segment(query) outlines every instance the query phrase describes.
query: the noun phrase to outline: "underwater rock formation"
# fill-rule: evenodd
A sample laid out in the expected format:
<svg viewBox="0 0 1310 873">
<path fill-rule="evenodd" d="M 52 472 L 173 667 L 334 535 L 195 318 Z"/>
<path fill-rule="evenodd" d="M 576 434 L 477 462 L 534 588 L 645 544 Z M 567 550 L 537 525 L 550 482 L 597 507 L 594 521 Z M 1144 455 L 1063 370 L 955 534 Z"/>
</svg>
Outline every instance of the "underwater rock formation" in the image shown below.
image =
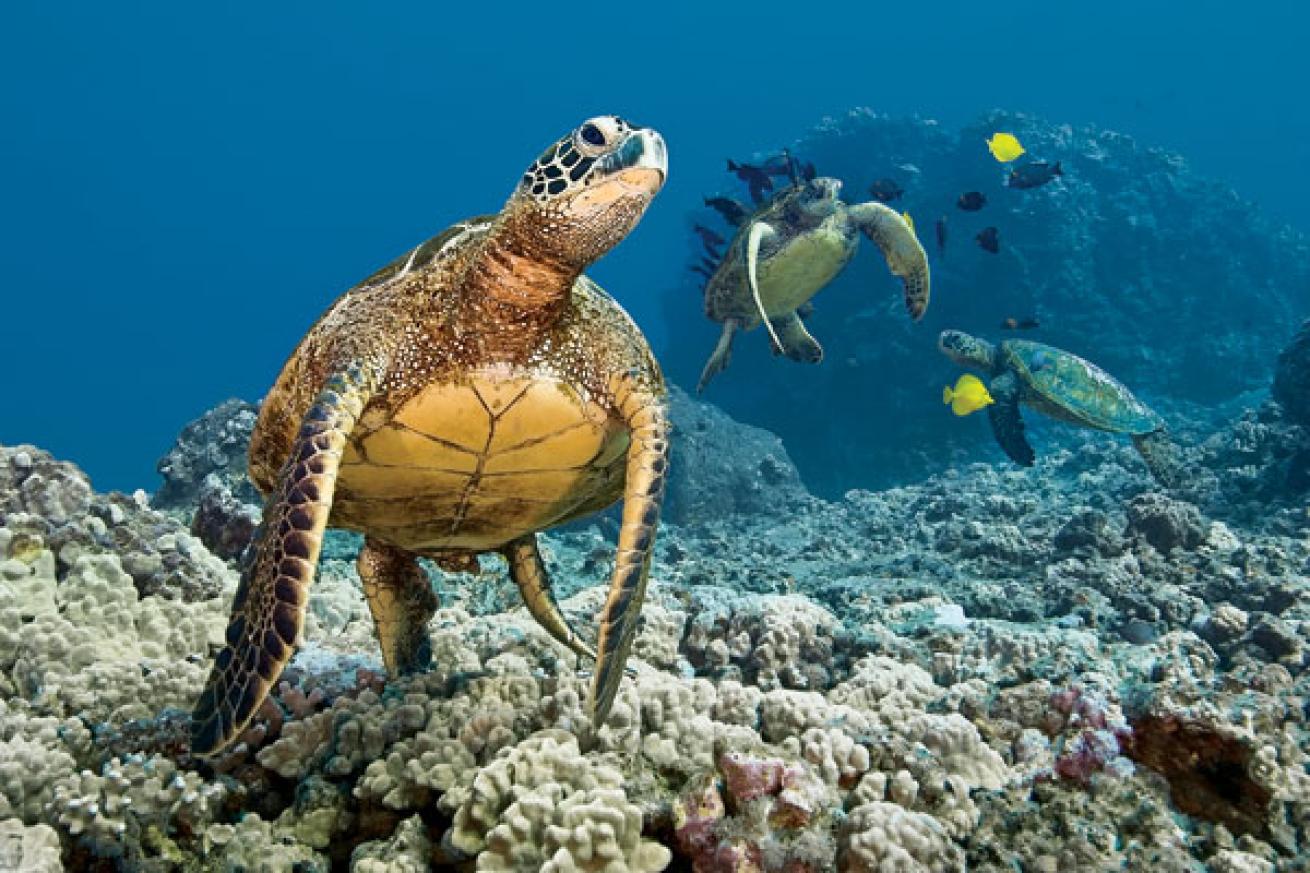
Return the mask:
<svg viewBox="0 0 1310 873">
<path fill-rule="evenodd" d="M 1310 321 L 1306 321 L 1292 341 L 1279 355 L 1272 388 L 1272 395 L 1282 406 L 1289 420 L 1302 426 L 1310 426 Z"/>
<path fill-rule="evenodd" d="M 185 426 L 166 455 L 157 462 L 157 469 L 164 481 L 151 500 L 156 508 L 182 511 L 189 515 L 199 503 L 201 488 L 223 487 L 241 502 L 262 505 L 262 500 L 247 476 L 247 455 L 250 438 L 259 411 L 256 405 L 237 399 L 228 399 Z M 216 485 L 207 479 L 212 474 L 218 478 Z"/>
<path fill-rule="evenodd" d="M 877 255 L 860 255 L 815 301 L 808 323 L 827 351 L 823 364 L 801 365 L 770 356 L 763 330 L 737 337 L 734 366 L 719 377 L 705 395 L 735 418 L 780 434 L 811 491 L 834 498 L 852 486 L 873 487 L 920 478 L 962 460 L 1002 461 L 981 420 L 957 420 L 942 410 L 939 391 L 959 374 L 933 348 L 938 330 L 951 327 L 995 339 L 1005 318 L 1036 316 L 1042 327 L 1024 335 L 1069 350 L 1100 365 L 1157 408 L 1160 397 L 1179 397 L 1207 406 L 1269 384 L 1273 363 L 1294 325 L 1310 310 L 1310 240 L 1268 218 L 1229 188 L 1193 174 L 1182 157 L 1093 126 L 1074 127 L 998 110 L 955 132 L 927 119 L 888 117 L 861 110 L 822 123 L 789 146 L 793 154 L 843 181 L 850 196 L 860 196 L 872 180 L 889 177 L 906 191 L 895 207 L 913 214 L 932 262 L 933 300 L 921 324 L 907 324 L 895 298 L 898 284 Z M 688 273 L 683 286 L 665 293 L 665 318 L 678 341 L 659 351 L 666 370 L 679 385 L 693 385 L 715 342 L 718 327 L 703 316 L 695 274 Z M 1063 162 L 1064 176 L 1029 192 L 1005 188 L 1005 172 L 988 153 L 984 142 L 996 129 L 1014 132 L 1034 159 Z M 970 239 L 984 225 L 999 226 L 1004 243 L 998 256 L 983 251 Z M 1030 428 L 1036 447 L 1070 444 L 1067 427 Z M 976 214 L 956 209 L 958 195 L 971 189 L 986 192 L 988 205 Z M 932 222 L 944 214 L 952 230 L 944 255 L 930 241 Z M 694 220 L 723 229 L 708 208 Z M 739 195 L 736 181 L 724 174 L 722 191 Z"/>
<path fill-rule="evenodd" d="M 675 385 L 670 392 L 670 416 L 674 426 L 668 491 L 662 516 L 672 522 L 684 524 L 731 514 L 788 514 L 810 497 L 780 439 L 775 434 L 734 421 L 715 406 L 695 400 Z"/>
</svg>

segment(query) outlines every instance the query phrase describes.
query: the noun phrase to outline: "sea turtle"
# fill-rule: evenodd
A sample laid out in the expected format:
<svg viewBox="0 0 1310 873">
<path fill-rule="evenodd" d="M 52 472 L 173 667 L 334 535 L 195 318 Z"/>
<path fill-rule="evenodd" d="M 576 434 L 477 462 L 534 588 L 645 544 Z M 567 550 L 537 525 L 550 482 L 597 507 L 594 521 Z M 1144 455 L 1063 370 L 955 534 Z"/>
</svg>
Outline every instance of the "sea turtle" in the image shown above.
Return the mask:
<svg viewBox="0 0 1310 873">
<path fill-rule="evenodd" d="M 1051 417 L 1080 426 L 1115 433 L 1129 434 L 1154 477 L 1167 488 L 1177 484 L 1180 467 L 1177 448 L 1169 437 L 1164 420 L 1131 393 L 1126 386 L 1089 361 L 1061 349 L 1028 340 L 1007 340 L 995 345 L 957 330 L 942 331 L 938 341 L 939 349 L 960 366 L 980 369 L 992 377 L 988 389 L 994 403 L 986 407 L 996 441 L 1013 461 L 1022 466 L 1033 466 L 1036 455 L 1025 437 L 1020 408 L 1021 402 Z"/>
<path fill-rule="evenodd" d="M 929 303 L 930 281 L 926 254 L 905 217 L 880 202 L 847 205 L 839 197 L 842 182 L 829 176 L 798 181 L 742 220 L 724 258 L 704 288 L 705 311 L 712 320 L 723 323 L 722 335 L 699 380 L 698 393 L 729 363 L 733 338 L 738 329 L 751 330 L 763 321 L 771 337 L 774 351 L 796 361 L 815 363 L 822 359 L 822 347 L 807 331 L 798 312 L 845 267 L 855 253 L 860 231 L 879 247 L 893 273 L 903 280 L 905 305 L 914 321 L 922 317 Z"/>
<path fill-rule="evenodd" d="M 250 477 L 267 496 L 262 524 L 246 557 L 226 636 L 193 714 L 192 752 L 216 754 L 242 732 L 289 660 L 299 637 L 324 530 L 333 525 L 366 534 L 357 565 L 386 666 L 393 675 L 423 668 L 431 658 L 426 624 L 438 605 L 417 557 L 427 556 L 450 568 L 471 567 L 478 553 L 500 553 L 535 619 L 562 644 L 596 661 L 591 687 L 591 714 L 598 725 L 608 714 L 633 640 L 665 483 L 669 434 L 664 377 L 634 321 L 582 271 L 629 234 L 666 180 L 666 147 L 657 132 L 606 115 L 590 119 L 552 145 L 529 167 L 500 213 L 460 222 L 391 263 L 340 297 L 301 340 L 263 403 L 250 445 Z M 599 617 L 598 654 L 568 627 L 552 593 L 535 532 L 611 505 L 625 499 L 610 593 Z"/>
</svg>

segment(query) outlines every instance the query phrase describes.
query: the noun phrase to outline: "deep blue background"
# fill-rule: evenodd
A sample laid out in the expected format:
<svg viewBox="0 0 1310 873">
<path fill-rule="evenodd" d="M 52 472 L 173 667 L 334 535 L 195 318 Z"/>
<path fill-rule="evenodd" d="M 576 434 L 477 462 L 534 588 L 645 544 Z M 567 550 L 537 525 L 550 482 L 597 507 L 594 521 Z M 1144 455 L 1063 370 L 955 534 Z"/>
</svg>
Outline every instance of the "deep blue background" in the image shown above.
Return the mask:
<svg viewBox="0 0 1310 873">
<path fill-rule="evenodd" d="M 172 3 L 63 4 L 9 0 L 0 10 L 0 443 L 33 442 L 87 468 L 99 489 L 155 488 L 154 462 L 186 421 L 228 396 L 260 397 L 300 335 L 336 294 L 401 251 L 462 216 L 498 209 L 523 168 L 543 146 L 589 115 L 613 111 L 663 131 L 671 150 L 671 182 L 637 232 L 592 272 L 632 310 L 659 348 L 668 343 L 655 298 L 686 265 L 686 212 L 724 179 L 721 161 L 791 140 L 823 117 L 861 104 L 892 113 L 921 113 L 954 126 L 993 106 L 1037 112 L 1057 121 L 1098 123 L 1183 152 L 1201 172 L 1219 178 L 1300 228 L 1310 228 L 1310 112 L 1305 97 L 1310 6 L 1290 0 L 1260 2 L 896 3 L 807 4 L 289 3 L 186 9 Z M 688 299 L 687 318 L 700 318 L 698 299 Z"/>
</svg>

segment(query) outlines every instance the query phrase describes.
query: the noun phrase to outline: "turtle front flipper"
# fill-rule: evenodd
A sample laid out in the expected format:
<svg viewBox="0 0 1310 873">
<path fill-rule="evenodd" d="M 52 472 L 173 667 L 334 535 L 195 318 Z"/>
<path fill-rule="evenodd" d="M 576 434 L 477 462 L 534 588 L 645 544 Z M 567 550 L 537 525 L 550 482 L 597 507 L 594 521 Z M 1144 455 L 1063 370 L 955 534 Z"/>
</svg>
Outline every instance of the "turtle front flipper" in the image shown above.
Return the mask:
<svg viewBox="0 0 1310 873">
<path fill-rule="evenodd" d="M 988 417 L 996 440 L 1005 453 L 1016 463 L 1025 467 L 1031 467 L 1035 462 L 1035 452 L 1027 441 L 1019 404 L 1020 390 L 1017 376 L 1011 372 L 1006 372 L 992 380 L 988 390 L 994 402 L 987 406 Z"/>
<path fill-rule="evenodd" d="M 530 534 L 511 542 L 503 550 L 512 579 L 520 591 L 528 611 L 551 636 L 580 656 L 590 661 L 597 661 L 597 653 L 570 628 L 554 595 L 550 581 L 539 550 L 536 534 Z"/>
<path fill-rule="evenodd" d="M 880 249 L 892 273 L 903 281 L 905 306 L 913 320 L 918 321 L 925 313 L 930 301 L 930 272 L 926 254 L 913 229 L 901 214 L 881 203 L 870 202 L 849 206 L 849 213 L 857 226 Z"/>
<path fill-rule="evenodd" d="M 819 363 L 823 357 L 823 348 L 806 329 L 798 312 L 794 311 L 771 320 L 771 324 L 775 331 L 781 346 L 781 352 L 790 360 L 805 363 Z"/>
<path fill-rule="evenodd" d="M 702 394 L 710 381 L 719 373 L 726 369 L 731 359 L 731 348 L 734 335 L 739 326 L 739 320 L 728 317 L 723 324 L 723 329 L 715 349 L 705 366 L 697 385 L 697 395 Z"/>
<path fill-rule="evenodd" d="M 763 242 L 775 236 L 777 232 L 767 222 L 757 221 L 750 227 L 746 243 L 746 268 L 749 287 L 760 318 L 766 327 L 776 350 L 783 350 L 783 345 L 771 323 L 769 315 L 763 303 L 758 282 L 758 268 L 759 252 Z"/>
<path fill-rule="evenodd" d="M 1183 459 L 1179 447 L 1170 437 L 1166 429 L 1162 428 L 1149 433 L 1133 435 L 1133 443 L 1156 481 L 1168 490 L 1176 488 L 1183 482 Z"/>
<path fill-rule="evenodd" d="M 339 465 L 346 441 L 370 393 L 361 372 L 353 368 L 331 377 L 304 417 L 274 491 L 269 495 L 256 541 L 250 549 L 234 601 L 223 648 L 217 654 L 208 681 L 195 706 L 192 717 L 191 752 L 197 756 L 214 755 L 232 742 L 245 729 L 292 655 L 302 629 L 309 588 L 313 580 L 334 493 Z"/>
<path fill-rule="evenodd" d="M 431 643 L 428 626 L 439 604 L 425 570 L 420 567 L 414 554 L 368 536 L 357 558 L 357 567 L 365 597 L 374 620 L 384 664 L 391 675 L 396 676 L 414 672 L 427 668 L 431 662 Z"/>
<path fill-rule="evenodd" d="M 598 642 L 599 655 L 592 685 L 591 708 L 593 725 L 600 726 L 607 717 L 623 676 L 625 663 L 633 642 L 644 594 L 667 475 L 670 426 L 664 397 L 637 385 L 631 377 L 624 377 L 614 391 L 618 410 L 630 429 L 631 441 L 628 449 L 622 522 L 610 590 L 601 615 Z"/>
</svg>

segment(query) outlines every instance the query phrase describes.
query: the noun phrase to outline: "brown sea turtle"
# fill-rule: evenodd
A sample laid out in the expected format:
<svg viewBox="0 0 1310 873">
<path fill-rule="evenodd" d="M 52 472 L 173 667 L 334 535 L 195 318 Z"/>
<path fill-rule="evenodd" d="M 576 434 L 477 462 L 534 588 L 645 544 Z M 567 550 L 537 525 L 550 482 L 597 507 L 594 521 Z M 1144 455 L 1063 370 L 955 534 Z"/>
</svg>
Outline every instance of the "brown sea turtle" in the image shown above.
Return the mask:
<svg viewBox="0 0 1310 873">
<path fill-rule="evenodd" d="M 853 257 L 861 232 L 879 247 L 893 273 L 903 280 L 905 306 L 914 321 L 922 317 L 930 300 L 930 278 L 927 257 L 909 222 L 898 212 L 877 201 L 848 205 L 839 198 L 841 182 L 835 178 L 819 177 L 807 180 L 800 179 L 742 221 L 726 255 L 704 288 L 705 314 L 724 325 L 718 344 L 703 370 L 697 390 L 702 392 L 712 378 L 728 366 L 734 333 L 765 324 L 776 352 L 796 361 L 818 363 L 824 351 L 802 323 L 801 314 L 813 296 L 835 278 Z"/>
<path fill-rule="evenodd" d="M 262 406 L 250 447 L 250 475 L 267 498 L 261 526 L 245 560 L 225 639 L 193 714 L 192 751 L 203 756 L 218 752 L 242 732 L 289 660 L 298 641 L 325 527 L 343 527 L 366 534 L 357 565 L 386 666 L 392 674 L 422 669 L 431 658 L 427 626 L 437 603 L 418 556 L 452 567 L 469 566 L 480 552 L 502 554 L 531 614 L 563 645 L 596 661 L 590 705 L 596 724 L 606 717 L 620 682 L 640 610 L 665 481 L 669 432 L 663 376 L 636 324 L 582 271 L 629 234 L 663 184 L 667 170 L 665 145 L 658 133 L 606 115 L 589 120 L 554 144 L 531 165 L 499 214 L 463 221 L 397 259 L 338 299 L 301 340 Z M 598 655 L 569 628 L 555 600 L 537 545 L 536 532 L 609 506 L 623 497 L 623 518 L 609 596 L 599 618 Z"/>
</svg>

